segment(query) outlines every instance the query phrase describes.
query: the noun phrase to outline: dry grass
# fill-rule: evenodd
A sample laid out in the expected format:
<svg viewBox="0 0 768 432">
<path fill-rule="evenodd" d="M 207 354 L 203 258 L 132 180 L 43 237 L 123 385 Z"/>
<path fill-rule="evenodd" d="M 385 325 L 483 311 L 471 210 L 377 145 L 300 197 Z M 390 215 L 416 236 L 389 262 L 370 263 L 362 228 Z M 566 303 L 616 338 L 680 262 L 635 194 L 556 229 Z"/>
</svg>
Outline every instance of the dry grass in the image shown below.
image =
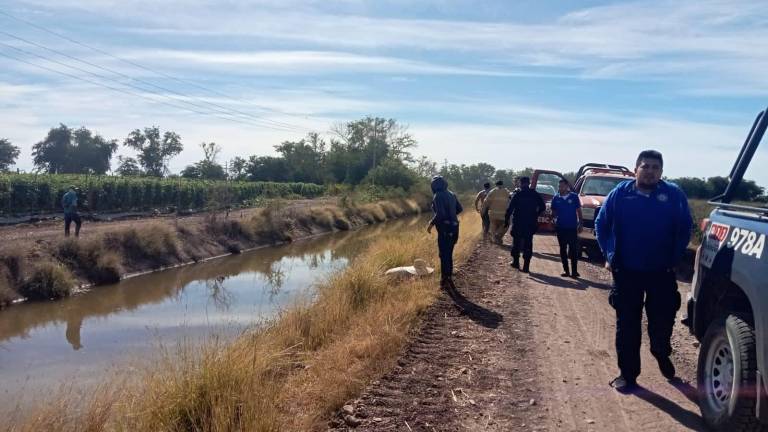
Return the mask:
<svg viewBox="0 0 768 432">
<path fill-rule="evenodd" d="M 225 346 L 213 342 L 194 352 L 189 348 L 178 355 L 167 356 L 164 362 L 148 371 L 135 390 L 123 392 L 117 401 L 108 400 L 102 409 L 95 409 L 93 403 L 79 415 L 69 415 L 61 411 L 50 412 L 49 416 L 68 416 L 68 430 L 192 431 L 288 431 L 320 429 L 330 413 L 359 391 L 370 381 L 392 367 L 406 340 L 409 331 L 438 294 L 437 276 L 393 284 L 382 272 L 390 266 L 410 264 L 417 256 L 438 263 L 435 237 L 427 235 L 420 225 L 398 235 L 378 239 L 349 267 L 318 286 L 314 302 L 300 302 L 269 323 Z M 457 244 L 456 257 L 459 262 L 465 260 L 478 238 L 477 234 L 465 234 Z M 467 212 L 462 233 L 479 233 L 479 219 L 474 212 Z M 26 427 L 14 429 L 12 425 L 9 430 L 32 430 Z M 100 421 L 105 415 L 110 421 Z M 51 425 L 59 424 L 49 419 Z"/>
<path fill-rule="evenodd" d="M 19 292 L 22 296 L 36 300 L 40 300 L 55 299 L 69 296 L 76 285 L 75 279 L 69 270 L 63 266 L 52 262 L 42 262 L 33 269 L 31 274 L 21 285 Z"/>
</svg>

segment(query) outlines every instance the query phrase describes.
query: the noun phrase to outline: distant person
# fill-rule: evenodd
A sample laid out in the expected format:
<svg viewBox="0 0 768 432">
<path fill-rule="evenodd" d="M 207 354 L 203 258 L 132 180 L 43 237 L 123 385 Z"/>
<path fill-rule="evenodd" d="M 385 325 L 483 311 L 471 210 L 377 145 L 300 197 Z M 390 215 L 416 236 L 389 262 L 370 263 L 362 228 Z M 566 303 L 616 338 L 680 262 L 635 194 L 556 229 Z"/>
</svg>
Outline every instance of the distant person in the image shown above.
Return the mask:
<svg viewBox="0 0 768 432">
<path fill-rule="evenodd" d="M 661 180 L 664 161 L 660 152 L 647 150 L 640 153 L 636 161 L 635 179 L 622 182 L 609 193 L 596 219 L 596 236 L 607 262 L 605 266 L 612 271 L 614 284 L 608 300 L 616 312 L 616 349 L 620 374 L 610 384 L 623 394 L 637 389 L 636 381 L 641 369 L 640 355 L 642 314 L 644 305 L 647 318 L 651 352 L 656 359 L 662 375 L 671 381 L 675 376 L 675 369 L 670 357 L 672 350 L 670 342 L 676 314 L 681 302 L 677 287 L 674 267 L 682 259 L 691 237 L 692 221 L 686 194 L 675 185 Z"/>
<path fill-rule="evenodd" d="M 521 177 L 520 182 L 520 191 L 514 194 L 505 213 L 505 226 L 509 226 L 510 216 L 512 219 L 512 228 L 511 232 L 513 239 L 513 245 L 511 249 L 512 260 L 511 264 L 513 268 L 520 269 L 519 257 L 522 252 L 524 262 L 522 271 L 526 273 L 530 273 L 530 262 L 532 258 L 533 250 L 533 238 L 538 228 L 538 217 L 546 209 L 545 204 L 541 196 L 534 190 L 530 188 L 530 179 L 527 177 Z"/>
<path fill-rule="evenodd" d="M 555 217 L 556 233 L 560 251 L 560 255 L 564 272 L 561 276 L 577 278 L 580 276 L 577 269 L 580 252 L 580 248 L 578 238 L 578 232 L 581 226 L 582 215 L 580 201 L 578 194 L 572 192 L 567 180 L 561 179 L 559 183 L 559 193 L 553 197 L 551 204 L 551 208 Z M 570 270 L 568 265 L 569 257 L 571 266 Z"/>
<path fill-rule="evenodd" d="M 433 194 L 433 200 L 431 205 L 434 215 L 428 224 L 427 232 L 431 233 L 432 227 L 436 227 L 438 234 L 438 246 L 441 265 L 441 284 L 447 284 L 452 282 L 453 270 L 453 259 L 452 254 L 459 235 L 459 226 L 458 215 L 463 211 L 462 207 L 455 194 L 448 189 L 447 181 L 442 176 L 436 176 L 432 178 L 431 187 Z"/>
<path fill-rule="evenodd" d="M 487 211 L 485 212 L 482 211 L 482 205 L 485 199 L 490 191 L 491 187 L 490 183 L 486 182 L 483 186 L 483 190 L 478 193 L 474 202 L 475 210 L 481 214 L 483 236 L 486 237 L 488 236 L 490 224 L 490 220 Z"/>
<path fill-rule="evenodd" d="M 79 237 L 79 233 L 81 228 L 82 222 L 77 210 L 78 198 L 75 186 L 70 186 L 67 192 L 63 195 L 61 203 L 64 211 L 65 237 L 69 237 L 70 233 L 70 226 L 73 221 L 75 224 L 75 237 Z"/>
<path fill-rule="evenodd" d="M 484 201 L 481 211 L 483 213 L 488 213 L 489 219 L 489 230 L 493 241 L 498 244 L 502 244 L 504 235 L 506 231 L 505 220 L 505 214 L 510 198 L 510 192 L 503 185 L 503 181 L 499 179 L 496 183 L 496 187 L 489 192 Z"/>
</svg>

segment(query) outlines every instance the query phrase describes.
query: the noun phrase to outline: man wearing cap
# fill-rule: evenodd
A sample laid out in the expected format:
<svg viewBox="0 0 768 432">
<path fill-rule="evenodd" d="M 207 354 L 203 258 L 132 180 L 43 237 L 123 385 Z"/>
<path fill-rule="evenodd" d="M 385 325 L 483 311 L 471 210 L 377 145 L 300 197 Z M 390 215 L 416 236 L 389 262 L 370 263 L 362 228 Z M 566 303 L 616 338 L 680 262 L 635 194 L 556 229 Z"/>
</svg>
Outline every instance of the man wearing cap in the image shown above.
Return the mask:
<svg viewBox="0 0 768 432">
<path fill-rule="evenodd" d="M 483 236 L 486 237 L 488 236 L 490 224 L 490 220 L 487 212 L 482 212 L 482 205 L 487 196 L 490 191 L 490 183 L 486 182 L 483 186 L 483 190 L 479 191 L 474 202 L 475 209 L 481 214 Z"/>
<path fill-rule="evenodd" d="M 512 228 L 511 232 L 513 239 L 513 245 L 511 249 L 511 253 L 513 260 L 511 263 L 512 267 L 520 269 L 519 259 L 521 252 L 523 255 L 524 262 L 522 271 L 526 273 L 530 272 L 530 262 L 532 258 L 533 250 L 533 238 L 538 228 L 538 217 L 546 209 L 545 204 L 541 196 L 534 190 L 530 188 L 530 179 L 527 177 L 520 177 L 520 191 L 514 194 L 505 213 L 505 226 L 509 226 L 510 216 L 512 219 Z"/>
<path fill-rule="evenodd" d="M 72 222 L 75 222 L 75 237 L 79 237 L 82 221 L 77 211 L 77 202 L 78 198 L 75 186 L 70 186 L 68 191 L 63 195 L 61 203 L 64 211 L 65 233 L 65 237 L 69 237 L 70 233 L 70 227 Z"/>
<path fill-rule="evenodd" d="M 671 381 L 675 376 L 675 369 L 670 357 L 672 350 L 670 342 L 676 314 L 681 301 L 677 286 L 674 268 L 684 255 L 691 236 L 692 222 L 686 194 L 675 185 L 661 180 L 664 162 L 660 152 L 647 150 L 640 153 L 636 161 L 635 179 L 622 182 L 608 194 L 595 221 L 596 238 L 606 259 L 606 267 L 612 271 L 614 284 L 609 296 L 609 302 L 616 312 L 616 337 L 615 342 L 620 373 L 610 384 L 617 390 L 626 394 L 638 388 L 636 381 L 641 369 L 640 350 L 642 333 L 641 326 L 644 306 L 648 322 L 647 326 L 651 352 L 656 359 L 662 375 Z"/>
<path fill-rule="evenodd" d="M 503 237 L 506 231 L 505 220 L 505 214 L 510 198 L 510 192 L 503 185 L 503 180 L 497 180 L 495 188 L 490 191 L 483 202 L 481 213 L 488 213 L 490 225 L 489 230 L 494 242 L 502 245 Z"/>
<path fill-rule="evenodd" d="M 428 224 L 427 232 L 431 233 L 432 227 L 436 227 L 438 234 L 438 246 L 441 265 L 441 284 L 451 283 L 453 272 L 453 263 L 452 254 L 459 235 L 459 226 L 458 215 L 464 210 L 454 193 L 449 190 L 447 182 L 442 176 L 434 176 L 431 183 L 431 188 L 433 192 L 433 200 L 431 205 L 434 215 Z"/>
<path fill-rule="evenodd" d="M 551 204 L 551 208 L 556 220 L 556 233 L 560 251 L 561 260 L 564 272 L 561 276 L 577 278 L 580 276 L 577 269 L 580 248 L 578 240 L 578 233 L 581 226 L 582 215 L 579 195 L 572 191 L 569 184 L 564 178 L 559 181 L 559 193 L 552 198 Z M 571 264 L 570 270 L 568 263 L 569 257 Z"/>
</svg>

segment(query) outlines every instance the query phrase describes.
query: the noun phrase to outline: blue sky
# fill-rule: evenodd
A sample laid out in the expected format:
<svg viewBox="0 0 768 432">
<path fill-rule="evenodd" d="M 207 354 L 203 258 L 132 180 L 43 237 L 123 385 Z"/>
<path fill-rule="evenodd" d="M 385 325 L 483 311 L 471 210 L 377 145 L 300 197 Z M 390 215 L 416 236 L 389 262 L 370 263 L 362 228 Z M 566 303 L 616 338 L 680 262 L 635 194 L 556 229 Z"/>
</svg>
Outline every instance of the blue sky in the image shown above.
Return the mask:
<svg viewBox="0 0 768 432">
<path fill-rule="evenodd" d="M 0 13 L 0 134 L 23 148 L 18 167 L 32 169 L 30 147 L 61 121 L 72 127 L 84 125 L 110 138 L 122 139 L 134 128 L 154 125 L 180 133 L 187 149 L 171 163 L 173 171 L 201 158 L 200 141 L 215 141 L 223 147 L 221 158 L 273 153 L 273 145 L 287 139 L 298 139 L 311 129 L 327 133 L 332 124 L 369 115 L 395 118 L 407 125 L 420 144 L 416 154 L 451 163 L 488 162 L 499 168 L 539 167 L 569 171 L 586 162 L 601 161 L 631 165 L 640 149 L 655 148 L 665 153 L 669 177 L 726 175 L 755 114 L 768 104 L 768 6 L 763 0 L 606 2 L 602 1 L 498 1 L 400 0 L 252 1 L 3 0 L 0 11 L 99 49 L 91 50 Z M 239 122 L 223 119 L 210 111 L 237 110 Z M 754 167 L 748 175 L 768 186 L 768 174 Z M 132 94 L 116 92 L 76 78 L 104 83 Z M 183 110 L 190 102 L 206 116 Z M 130 65 L 104 52 L 164 74 Z M 100 69 L 75 61 L 73 57 L 108 69 Z M 765 147 L 755 163 L 767 160 Z"/>
</svg>

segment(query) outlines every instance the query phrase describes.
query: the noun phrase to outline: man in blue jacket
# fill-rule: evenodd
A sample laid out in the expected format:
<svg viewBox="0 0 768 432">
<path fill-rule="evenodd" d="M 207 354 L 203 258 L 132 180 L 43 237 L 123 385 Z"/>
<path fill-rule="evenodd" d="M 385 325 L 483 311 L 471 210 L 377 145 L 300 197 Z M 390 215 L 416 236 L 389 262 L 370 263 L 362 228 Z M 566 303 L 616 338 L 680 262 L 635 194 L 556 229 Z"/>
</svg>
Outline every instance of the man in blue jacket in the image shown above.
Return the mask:
<svg viewBox="0 0 768 432">
<path fill-rule="evenodd" d="M 453 263 L 452 254 L 459 235 L 459 225 L 458 216 L 463 210 L 462 206 L 453 192 L 449 191 L 447 182 L 442 176 L 436 176 L 432 178 L 431 187 L 433 194 L 433 200 L 431 205 L 434 215 L 430 221 L 427 230 L 430 234 L 433 226 L 436 227 L 438 234 L 438 245 L 441 264 L 441 284 L 450 283 L 453 273 Z"/>
<path fill-rule="evenodd" d="M 79 233 L 81 228 L 82 222 L 77 210 L 78 200 L 77 194 L 75 186 L 70 186 L 68 191 L 63 195 L 61 204 L 64 212 L 65 230 L 65 237 L 69 237 L 70 233 L 70 227 L 72 222 L 75 222 L 75 237 L 79 237 Z"/>
<path fill-rule="evenodd" d="M 608 301 L 616 311 L 617 320 L 615 341 L 620 375 L 610 383 L 620 392 L 631 392 L 637 388 L 636 378 L 640 373 L 641 320 L 644 304 L 648 322 L 650 348 L 664 377 L 671 380 L 675 377 L 675 369 L 669 357 L 672 351 L 670 340 L 677 311 L 680 306 L 680 295 L 677 290 L 674 267 L 683 257 L 691 236 L 692 222 L 686 194 L 675 185 L 661 180 L 663 169 L 663 156 L 657 151 L 647 150 L 640 153 L 636 162 L 635 179 L 623 182 L 610 192 L 601 208 L 595 223 L 596 236 L 607 262 L 605 266 L 612 271 L 614 283 Z"/>
</svg>

